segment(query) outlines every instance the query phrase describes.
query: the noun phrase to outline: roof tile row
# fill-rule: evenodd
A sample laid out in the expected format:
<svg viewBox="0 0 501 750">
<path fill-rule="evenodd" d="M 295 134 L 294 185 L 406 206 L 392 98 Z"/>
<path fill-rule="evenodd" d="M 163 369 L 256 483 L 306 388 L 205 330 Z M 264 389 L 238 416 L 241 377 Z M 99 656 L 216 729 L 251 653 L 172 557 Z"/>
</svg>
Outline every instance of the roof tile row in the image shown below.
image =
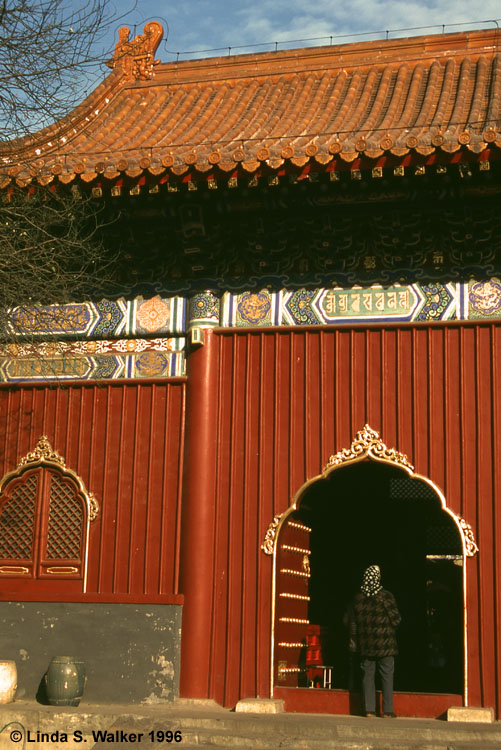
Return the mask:
<svg viewBox="0 0 501 750">
<path fill-rule="evenodd" d="M 361 155 L 374 159 L 388 153 L 400 158 L 410 152 L 426 156 L 438 150 L 448 155 L 462 149 L 478 154 L 491 145 L 501 148 L 501 54 L 494 31 L 476 32 L 284 52 L 157 65 L 149 80 L 130 81 L 119 65 L 103 83 L 70 117 L 35 135 L 6 145 L 0 158 L 6 177 L 24 185 L 35 179 L 45 183 L 55 176 L 68 183 L 77 175 L 89 182 L 99 174 L 113 180 L 122 172 L 133 178 L 145 170 L 156 176 L 166 170 L 180 175 L 189 167 L 204 172 L 216 166 L 226 172 L 240 166 L 252 173 L 264 162 L 274 170 L 287 161 L 301 167 L 310 160 L 325 165 L 335 156 L 349 163 Z"/>
</svg>

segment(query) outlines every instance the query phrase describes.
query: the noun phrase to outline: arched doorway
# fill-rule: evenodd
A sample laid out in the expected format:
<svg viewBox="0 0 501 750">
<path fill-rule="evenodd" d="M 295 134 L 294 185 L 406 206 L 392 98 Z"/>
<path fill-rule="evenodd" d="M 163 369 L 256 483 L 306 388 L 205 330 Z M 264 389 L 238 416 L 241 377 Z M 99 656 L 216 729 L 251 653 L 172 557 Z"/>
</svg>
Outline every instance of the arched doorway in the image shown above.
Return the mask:
<svg viewBox="0 0 501 750">
<path fill-rule="evenodd" d="M 369 564 L 378 563 L 382 569 L 383 585 L 394 593 L 402 614 L 402 625 L 399 630 L 399 653 L 394 688 L 404 694 L 455 695 L 467 700 L 465 561 L 467 556 L 476 552 L 476 546 L 469 526 L 448 509 L 442 492 L 427 479 L 417 475 L 406 457 L 384 445 L 376 432 L 367 426 L 357 436 L 351 447 L 332 457 L 321 475 L 306 483 L 298 492 L 291 507 L 269 528 L 273 538 L 274 572 L 274 592 L 272 688 L 313 686 L 356 695 L 358 672 L 354 657 L 348 652 L 348 636 L 343 620 L 347 605 L 360 586 L 362 572 Z M 330 670 L 311 668 L 307 643 L 321 641 L 321 664 Z M 346 704 L 356 710 L 356 700 Z"/>
</svg>

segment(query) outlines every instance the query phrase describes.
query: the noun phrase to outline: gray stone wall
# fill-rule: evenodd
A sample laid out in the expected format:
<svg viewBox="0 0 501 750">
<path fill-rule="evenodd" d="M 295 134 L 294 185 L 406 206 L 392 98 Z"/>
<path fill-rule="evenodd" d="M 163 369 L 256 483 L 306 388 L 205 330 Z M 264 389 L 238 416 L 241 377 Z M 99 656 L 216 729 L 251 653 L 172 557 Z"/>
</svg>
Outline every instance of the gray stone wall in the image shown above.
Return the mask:
<svg viewBox="0 0 501 750">
<path fill-rule="evenodd" d="M 17 663 L 18 677 L 17 699 L 46 701 L 43 677 L 53 656 L 79 656 L 85 662 L 87 681 L 82 703 L 158 703 L 171 701 L 178 695 L 182 606 L 176 605 L 108 603 L 8 602 L 0 602 L 0 660 L 13 660 Z"/>
</svg>

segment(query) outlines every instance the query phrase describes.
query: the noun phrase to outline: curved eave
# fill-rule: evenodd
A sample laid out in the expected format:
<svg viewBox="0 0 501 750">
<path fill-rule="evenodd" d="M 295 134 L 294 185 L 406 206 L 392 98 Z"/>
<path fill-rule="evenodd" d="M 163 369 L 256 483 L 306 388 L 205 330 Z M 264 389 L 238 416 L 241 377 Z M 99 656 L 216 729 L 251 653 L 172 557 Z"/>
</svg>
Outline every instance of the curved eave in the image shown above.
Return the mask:
<svg viewBox="0 0 501 750">
<path fill-rule="evenodd" d="M 87 164 L 82 171 L 65 171 L 58 162 L 50 169 L 36 170 L 11 169 L 5 174 L 0 168 L 0 190 L 7 190 L 16 186 L 20 188 L 55 185 L 88 185 L 101 191 L 119 186 L 148 185 L 182 182 L 207 182 L 210 187 L 220 180 L 235 181 L 247 175 L 248 179 L 265 177 L 269 180 L 277 180 L 285 174 L 300 179 L 313 173 L 341 173 L 346 171 L 357 177 L 366 172 L 373 177 L 381 177 L 383 170 L 388 168 L 395 174 L 403 175 L 405 168 L 415 168 L 417 174 L 423 174 L 430 167 L 439 169 L 448 164 L 458 165 L 472 163 L 492 162 L 501 160 L 501 140 L 494 143 L 485 143 L 482 151 L 474 151 L 463 146 L 453 151 L 441 148 L 425 149 L 406 149 L 402 152 L 382 151 L 375 156 L 366 152 L 330 154 L 318 153 L 314 156 L 303 155 L 287 159 L 270 158 L 266 160 L 234 161 L 213 164 L 209 162 L 176 164 L 169 168 L 157 163 L 151 164 L 148 156 L 122 170 L 110 163 Z"/>
<path fill-rule="evenodd" d="M 35 133 L 4 143 L 0 143 L 0 173 L 18 174 L 22 171 L 36 172 L 51 164 L 66 161 L 64 153 L 68 146 L 79 133 L 86 130 L 90 122 L 100 117 L 103 118 L 104 111 L 117 92 L 123 85 L 123 76 L 117 71 L 112 71 L 100 85 L 87 96 L 85 100 L 71 111 L 67 116 Z"/>
</svg>

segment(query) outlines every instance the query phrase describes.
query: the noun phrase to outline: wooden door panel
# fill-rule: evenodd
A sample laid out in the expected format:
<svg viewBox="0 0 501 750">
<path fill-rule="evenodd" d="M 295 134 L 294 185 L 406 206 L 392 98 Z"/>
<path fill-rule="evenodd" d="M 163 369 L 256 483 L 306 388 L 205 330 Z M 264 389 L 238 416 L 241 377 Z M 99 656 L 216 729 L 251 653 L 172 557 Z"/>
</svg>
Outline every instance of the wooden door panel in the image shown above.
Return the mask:
<svg viewBox="0 0 501 750">
<path fill-rule="evenodd" d="M 83 587 L 83 557 L 85 524 L 86 520 L 83 506 L 74 483 L 56 471 L 40 467 L 23 474 L 10 482 L 3 494 L 0 510 L 0 578 L 16 580 L 13 590 L 39 592 L 52 590 L 63 591 L 81 591 Z"/>
<path fill-rule="evenodd" d="M 40 485 L 40 477 L 39 472 L 30 472 L 12 481 L 5 494 L 0 513 L 0 578 L 12 577 L 21 579 L 26 578 L 32 579 L 34 574 L 34 560 L 37 554 L 38 533 L 37 522 L 37 510 L 39 505 Z"/>
<path fill-rule="evenodd" d="M 282 525 L 277 542 L 276 559 L 276 591 L 274 632 L 275 676 L 275 683 L 281 686 L 297 687 L 305 681 L 306 634 L 308 623 L 309 588 L 310 568 L 309 562 L 310 548 L 310 529 L 296 519 L 295 515 L 291 514 Z"/>
</svg>

